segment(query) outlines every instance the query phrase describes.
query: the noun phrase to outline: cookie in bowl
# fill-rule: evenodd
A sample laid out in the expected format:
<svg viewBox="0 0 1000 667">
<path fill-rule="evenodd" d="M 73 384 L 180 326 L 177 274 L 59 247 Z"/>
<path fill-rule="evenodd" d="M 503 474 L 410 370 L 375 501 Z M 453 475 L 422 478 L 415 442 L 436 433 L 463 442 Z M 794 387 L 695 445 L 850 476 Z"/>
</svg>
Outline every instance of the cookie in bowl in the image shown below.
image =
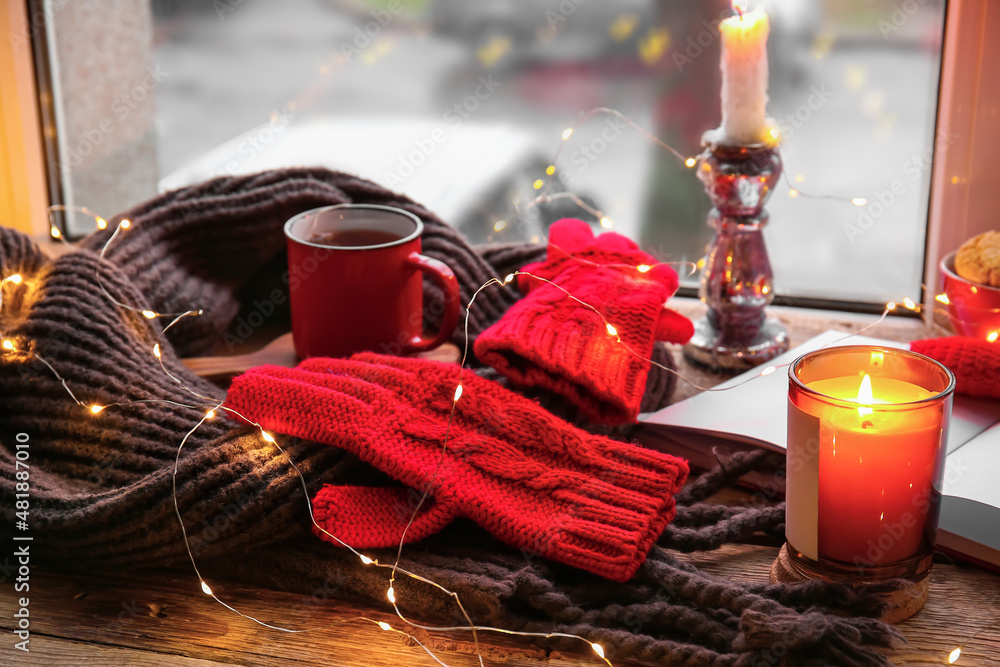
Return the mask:
<svg viewBox="0 0 1000 667">
<path fill-rule="evenodd" d="M 954 262 L 956 273 L 964 279 L 992 287 L 1000 287 L 1000 231 L 989 231 L 971 238 L 962 245 L 956 253 Z"/>
</svg>

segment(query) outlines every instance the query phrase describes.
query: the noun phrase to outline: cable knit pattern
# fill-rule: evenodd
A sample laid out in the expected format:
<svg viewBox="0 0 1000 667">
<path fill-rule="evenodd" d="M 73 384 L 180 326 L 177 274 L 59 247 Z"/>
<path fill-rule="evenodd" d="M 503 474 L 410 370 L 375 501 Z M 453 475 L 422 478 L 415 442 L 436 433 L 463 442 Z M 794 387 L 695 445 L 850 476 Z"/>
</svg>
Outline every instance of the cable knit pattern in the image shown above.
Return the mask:
<svg viewBox="0 0 1000 667">
<path fill-rule="evenodd" d="M 345 200 L 349 191 L 355 199 L 419 208 L 404 198 L 350 176 L 321 169 L 297 169 L 215 180 L 159 196 L 121 216 L 138 222 L 117 239 L 105 262 L 93 252 L 105 243 L 106 232 L 84 241 L 84 248 L 50 261 L 22 233 L 0 227 L 0 275 L 22 274 L 21 284 L 4 284 L 0 331 L 18 344 L 15 352 L 0 351 L 0 536 L 9 541 L 15 520 L 14 456 L 17 432 L 31 436 L 33 560 L 52 568 L 91 571 L 190 566 L 173 506 L 172 481 L 177 446 L 204 412 L 160 402 L 128 403 L 91 415 L 85 405 L 162 399 L 188 404 L 193 398 L 165 375 L 150 349 L 162 325 L 122 311 L 99 292 L 96 270 L 114 299 L 157 311 L 207 307 L 206 316 L 171 329 L 160 345 L 163 365 L 184 384 L 220 402 L 225 392 L 189 373 L 177 359 L 214 346 L 230 325 L 222 305 L 201 300 L 216 293 L 233 308 L 253 301 L 247 285 L 227 276 L 227 267 L 282 283 L 284 241 L 277 232 L 287 212 Z M 801 617 L 806 610 L 870 615 L 878 611 L 871 600 L 819 581 L 801 586 L 737 583 L 702 573 L 655 547 L 630 582 L 621 584 L 506 546 L 469 521 L 459 521 L 403 551 L 402 566 L 455 590 L 478 623 L 513 629 L 573 632 L 602 642 L 612 660 L 654 660 L 663 665 L 729 665 L 773 662 L 774 654 L 746 642 L 738 646 L 741 613 L 727 603 L 749 593 L 780 604 L 785 613 Z M 386 604 L 387 571 L 365 566 L 348 550 L 334 548 L 312 536 L 299 476 L 257 430 L 217 418 L 207 422 L 186 441 L 177 471 L 177 500 L 196 557 L 205 572 L 302 593 L 325 592 L 377 606 Z M 537 259 L 542 247 L 527 244 L 472 252 L 459 236 L 427 213 L 424 251 L 450 263 L 466 296 L 489 278 Z M 280 443 L 302 473 L 310 496 L 326 484 L 390 488 L 393 480 L 341 449 L 288 437 Z M 739 507 L 720 515 L 692 504 L 743 471 L 772 467 L 769 461 L 749 458 L 706 475 L 676 496 L 684 528 L 703 528 L 742 513 Z M 850 661 L 830 656 L 831 632 L 818 633 L 813 644 L 789 646 L 790 664 L 875 665 L 885 662 L 870 647 L 886 643 L 892 629 L 876 624 L 864 630 L 857 648 L 864 656 Z M 413 617 L 453 621 L 454 599 L 406 578 L 396 581 L 401 607 Z M 494 287 L 479 294 L 470 324 L 471 335 L 495 322 L 515 299 L 512 292 Z M 648 375 L 646 401 L 650 410 L 667 404 L 673 376 L 654 368 Z M 580 651 L 579 642 L 556 639 L 537 641 L 552 648 Z M 77 405 L 40 358 L 51 364 L 85 406 Z M 166 290 L 145 271 L 158 271 L 178 287 Z M 748 628 L 756 638 L 768 624 L 769 612 Z M 395 558 L 395 548 L 368 552 L 386 563 Z M 160 226 L 170 227 L 171 252 L 161 247 Z M 273 247 L 264 250 L 252 240 L 263 232 Z M 331 509 L 343 517 L 361 509 L 347 505 Z M 764 534 L 773 533 L 779 521 L 774 517 Z M 554 394 L 535 393 L 550 405 Z M 176 240 L 186 237 L 205 252 Z"/>
<path fill-rule="evenodd" d="M 595 239 L 589 225 L 579 220 L 563 219 L 552 225 L 546 261 L 525 266 L 522 270 L 551 282 L 520 274 L 519 285 L 528 294 L 476 340 L 475 355 L 518 384 L 545 388 L 564 396 L 592 421 L 608 424 L 634 423 L 638 414 L 656 339 L 685 343 L 693 333 L 692 322 L 663 306 L 679 285 L 676 272 L 668 265 L 659 263 L 623 236 L 607 233 Z"/>
<path fill-rule="evenodd" d="M 470 518 L 508 544 L 621 582 L 630 579 L 674 513 L 673 496 L 687 479 L 687 463 L 674 457 L 587 433 L 556 418 L 531 401 L 471 373 L 462 374 L 456 364 L 359 353 L 349 360 L 312 358 L 294 369 L 272 366 L 254 368 L 233 380 L 225 405 L 267 429 L 344 448 L 409 487 L 434 494 L 431 524 L 439 525 L 445 516 Z M 404 512 L 394 518 L 384 513 L 355 546 L 388 547 L 398 543 L 409 517 Z M 331 502 L 321 489 L 314 504 L 327 516 Z M 460 378 L 463 391 L 451 418 L 452 398 Z M 426 536 L 425 519 L 411 538 Z M 333 491 L 338 501 L 344 500 L 344 491 Z M 337 535 L 336 524 L 326 529 Z"/>
<path fill-rule="evenodd" d="M 909 345 L 911 350 L 928 356 L 938 361 L 950 369 L 955 375 L 957 392 L 977 397 L 1000 398 L 1000 342 L 992 342 L 982 339 L 958 336 L 914 341 Z"/>
</svg>

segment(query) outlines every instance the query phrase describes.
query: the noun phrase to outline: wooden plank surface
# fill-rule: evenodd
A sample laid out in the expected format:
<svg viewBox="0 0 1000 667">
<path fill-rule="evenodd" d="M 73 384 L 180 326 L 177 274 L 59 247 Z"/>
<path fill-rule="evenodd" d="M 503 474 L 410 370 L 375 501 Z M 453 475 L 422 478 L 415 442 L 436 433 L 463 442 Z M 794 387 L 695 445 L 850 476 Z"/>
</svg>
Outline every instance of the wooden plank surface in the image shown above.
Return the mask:
<svg viewBox="0 0 1000 667">
<path fill-rule="evenodd" d="M 18 596 L 6 585 L 0 598 L 0 626 L 4 644 L 0 649 L 0 663 L 43 667 L 93 664 L 209 666 L 223 664 L 272 666 L 287 665 L 338 665 L 364 667 L 439 664 L 404 636 L 382 630 L 372 621 L 383 621 L 400 628 L 405 626 L 392 614 L 334 600 L 317 605 L 307 596 L 255 589 L 244 584 L 214 584 L 218 596 L 235 607 L 262 620 L 297 629 L 311 628 L 308 632 L 292 634 L 266 629 L 229 611 L 200 592 L 194 575 L 183 571 L 124 575 L 69 574 L 33 568 L 30 593 L 31 631 L 30 654 L 14 650 L 13 618 Z M 956 665 L 1000 666 L 1000 575 L 965 565 L 935 565 L 929 603 L 917 616 L 899 625 L 910 644 L 889 654 L 894 663 L 907 666 L 947 664 L 948 653 L 958 646 L 964 651 Z M 481 636 L 484 664 L 511 667 L 603 665 L 582 646 L 580 655 L 549 654 L 526 641 L 493 634 Z M 706 571 L 739 580 L 764 580 L 777 550 L 771 547 L 728 545 L 715 552 L 694 554 L 685 557 Z M 455 667 L 471 667 L 478 664 L 468 633 L 432 633 L 413 631 L 446 664 Z"/>
</svg>

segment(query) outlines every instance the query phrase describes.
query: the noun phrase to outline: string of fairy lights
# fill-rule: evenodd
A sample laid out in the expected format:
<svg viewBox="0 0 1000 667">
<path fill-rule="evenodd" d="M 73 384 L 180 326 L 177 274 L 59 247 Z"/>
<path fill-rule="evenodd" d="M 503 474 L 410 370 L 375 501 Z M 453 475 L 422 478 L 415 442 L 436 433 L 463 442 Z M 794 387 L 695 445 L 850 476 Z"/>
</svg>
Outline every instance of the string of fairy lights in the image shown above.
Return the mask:
<svg viewBox="0 0 1000 667">
<path fill-rule="evenodd" d="M 389 582 L 385 595 L 398 618 L 409 627 L 438 632 L 471 631 L 478 661 L 483 664 L 478 633 L 489 632 L 532 638 L 568 638 L 586 643 L 607 665 L 611 666 L 602 646 L 579 635 L 564 633 L 524 632 L 474 624 L 457 593 L 428 578 L 400 566 L 406 533 L 417 517 L 425 501 L 433 494 L 433 481 L 421 496 L 399 541 L 394 562 L 382 563 L 349 545 L 317 523 L 313 515 L 304 475 L 275 437 L 260 426 L 210 397 L 187 386 L 182 379 L 170 373 L 163 360 L 160 344 L 164 334 L 182 319 L 202 315 L 202 310 L 191 310 L 180 313 L 161 313 L 117 300 L 104 286 L 99 262 L 95 277 L 101 292 L 114 306 L 142 315 L 145 319 L 172 318 L 155 337 L 151 350 L 164 373 L 199 402 L 190 404 L 164 399 L 147 399 L 100 404 L 84 402 L 74 394 L 67 382 L 47 360 L 25 346 L 24 354 L 37 359 L 45 365 L 62 385 L 72 400 L 94 417 L 109 408 L 123 408 L 134 404 L 156 402 L 203 411 L 203 416 L 184 436 L 177 449 L 173 470 L 172 496 L 186 551 L 203 592 L 231 612 L 269 629 L 291 633 L 322 630 L 332 624 L 316 628 L 294 629 L 263 621 L 240 610 L 218 597 L 201 574 L 191 545 L 178 500 L 176 479 L 183 450 L 189 439 L 206 421 L 213 419 L 222 411 L 229 412 L 257 428 L 263 441 L 274 447 L 293 469 L 301 484 L 312 525 L 359 558 L 363 565 L 389 569 Z M 501 279 L 495 276 L 479 287 L 466 305 L 465 324 L 465 346 L 459 363 L 449 419 L 442 445 L 442 452 L 447 448 L 452 419 L 464 391 L 462 380 L 469 353 L 468 327 L 472 308 L 479 294 L 491 286 L 507 287 L 516 276 L 523 275 L 548 283 L 599 317 L 606 333 L 635 356 L 704 391 L 723 391 L 740 385 L 728 384 L 724 387 L 704 387 L 674 369 L 640 355 L 623 340 L 617 327 L 596 308 L 549 280 L 524 271 L 514 271 Z M 398 604 L 395 585 L 397 574 L 435 588 L 453 599 L 467 624 L 449 627 L 420 624 L 404 616 Z M 615 110 L 601 107 L 588 112 L 574 126 L 563 131 L 560 145 L 546 174 L 552 176 L 561 151 L 577 127 L 599 113 L 613 114 L 691 167 L 696 163 L 695 158 L 687 158 Z M 879 325 L 892 312 L 902 308 L 919 313 L 921 306 L 908 297 L 898 302 L 888 302 L 876 321 L 830 344 L 835 345 L 848 337 L 861 334 Z M 381 629 L 406 636 L 425 651 L 437 664 L 446 665 L 430 649 L 410 634 L 385 622 L 360 616 L 342 621 L 359 620 L 373 623 Z M 99 254 L 101 260 L 118 237 L 134 227 L 129 219 L 121 219 Z M 3 305 L 4 290 L 27 282 L 22 274 L 14 273 L 0 280 L 0 310 Z M 605 268 L 618 268 L 644 274 L 658 264 L 600 264 Z M 0 345 L 6 353 L 22 352 L 16 340 L 0 333 Z M 572 198 L 586 210 L 588 205 L 569 193 L 540 194 L 533 204 L 559 197 Z M 77 208 L 73 210 L 92 217 L 98 229 L 106 229 L 108 224 L 102 217 L 84 208 Z M 740 384 L 768 375 L 786 365 L 770 365 L 744 380 Z M 856 199 L 799 193 L 804 197 L 809 196 L 850 201 L 859 206 L 865 203 Z M 51 236 L 67 244 L 57 225 L 51 224 Z M 610 221 L 598 210 L 591 210 L 605 228 L 610 227 Z M 594 265 L 598 264 L 559 248 L 575 261 Z M 956 661 L 962 649 L 956 648 L 949 657 L 951 663 Z M 938 304 L 947 305 L 947 296 L 942 294 L 935 297 Z M 658 262 L 675 266 L 694 267 L 689 263 Z M 49 214 L 57 210 L 68 211 L 68 207 L 53 207 Z M 546 184 L 535 181 L 535 189 L 539 190 Z"/>
<path fill-rule="evenodd" d="M 645 139 L 673 156 L 687 168 L 694 168 L 698 163 L 698 157 L 685 155 L 644 128 L 626 115 L 614 109 L 606 107 L 595 107 L 580 116 L 576 123 L 562 130 L 560 142 L 549 164 L 544 171 L 544 177 L 536 178 L 532 184 L 533 189 L 541 193 L 529 201 L 524 211 L 520 210 L 519 201 L 514 202 L 515 211 L 521 215 L 532 208 L 561 199 L 568 199 L 581 209 L 595 218 L 604 229 L 613 228 L 613 220 L 603 211 L 590 204 L 574 193 L 570 192 L 551 192 L 555 182 L 559 159 L 567 144 L 579 128 L 595 116 L 602 115 L 611 116 L 625 123 Z M 849 203 L 857 207 L 865 207 L 868 202 L 866 198 L 807 192 L 791 183 L 787 170 L 782 170 L 781 177 L 788 187 L 789 198 L 797 198 L 826 200 Z M 777 147 L 781 138 L 779 129 L 774 126 L 768 129 L 769 146 Z M 795 179 L 799 182 L 805 178 L 798 174 Z"/>
</svg>

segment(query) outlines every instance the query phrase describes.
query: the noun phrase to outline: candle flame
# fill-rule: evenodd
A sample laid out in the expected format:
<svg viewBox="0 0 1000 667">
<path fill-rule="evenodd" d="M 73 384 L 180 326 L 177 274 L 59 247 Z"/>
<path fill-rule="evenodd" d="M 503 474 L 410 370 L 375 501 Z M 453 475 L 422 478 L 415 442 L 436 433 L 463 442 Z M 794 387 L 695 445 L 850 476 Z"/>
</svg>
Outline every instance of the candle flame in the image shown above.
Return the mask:
<svg viewBox="0 0 1000 667">
<path fill-rule="evenodd" d="M 874 399 L 872 391 L 870 379 L 868 375 L 864 374 L 858 393 L 857 401 L 863 403 L 872 403 Z M 857 408 L 859 416 L 864 416 L 871 415 L 874 411 L 868 407 L 860 407 Z"/>
</svg>

